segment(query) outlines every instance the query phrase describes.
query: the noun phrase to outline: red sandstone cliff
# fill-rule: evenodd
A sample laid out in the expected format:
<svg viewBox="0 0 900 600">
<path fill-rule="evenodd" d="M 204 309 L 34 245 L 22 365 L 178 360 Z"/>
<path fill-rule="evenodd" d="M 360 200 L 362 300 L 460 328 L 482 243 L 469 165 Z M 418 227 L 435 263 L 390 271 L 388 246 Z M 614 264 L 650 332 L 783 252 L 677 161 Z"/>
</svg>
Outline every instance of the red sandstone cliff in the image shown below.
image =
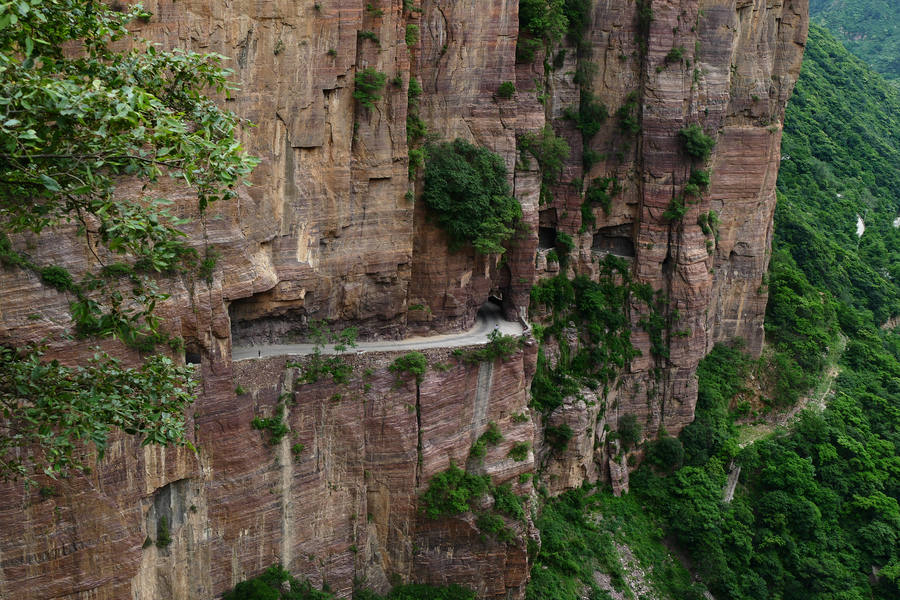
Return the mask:
<svg viewBox="0 0 900 600">
<path fill-rule="evenodd" d="M 652 0 L 650 31 L 641 31 L 633 0 L 597 0 L 592 8 L 586 54 L 569 47 L 560 67 L 545 72 L 541 61 L 516 65 L 517 2 L 425 0 L 404 13 L 401 0 L 382 1 L 380 16 L 361 0 L 328 2 L 163 0 L 144 3 L 156 15 L 139 33 L 168 47 L 187 47 L 229 55 L 241 90 L 228 107 L 257 124 L 244 141 L 262 161 L 239 200 L 197 216 L 180 190 L 168 190 L 184 215 L 196 217 L 189 233 L 196 247 L 213 246 L 222 254 L 213 283 L 171 281 L 172 299 L 161 309 L 168 326 L 202 354 L 202 391 L 189 416 L 198 456 L 184 450 L 141 448 L 131 439 L 117 438 L 93 473 L 52 484 L 55 496 L 12 484 L 0 484 L 0 598 L 210 598 L 275 562 L 348 596 L 355 579 L 380 588 L 393 579 L 465 583 L 490 598 L 520 598 L 528 576 L 524 525 L 511 545 L 482 541 L 470 518 L 428 521 L 415 503 L 430 477 L 454 461 L 461 465 L 488 421 L 496 421 L 506 439 L 488 452 L 483 467 L 496 483 L 513 482 L 520 493 L 531 493 L 517 476 L 535 470 L 534 455 L 519 463 L 505 456 L 512 442 L 532 440 L 554 491 L 623 470 L 606 455 L 605 431 L 623 414 L 636 414 L 650 436 L 662 425 L 673 434 L 692 419 L 696 392 L 695 366 L 714 342 L 742 335 L 754 351 L 761 349 L 765 291 L 760 285 L 767 266 L 784 106 L 798 73 L 806 32 L 807 0 Z M 536 349 L 530 346 L 507 362 L 431 370 L 418 390 L 411 382 L 395 388 L 390 355 L 359 356 L 356 377 L 346 387 L 322 383 L 294 387 L 295 372 L 281 359 L 231 363 L 232 339 L 281 339 L 303 329 L 308 318 L 326 318 L 380 337 L 468 327 L 489 293 L 501 294 L 509 317 L 526 312 L 530 285 L 549 274 L 538 241 L 540 226 L 568 232 L 577 240 L 575 272 L 593 273 L 592 259 L 605 247 L 632 254 L 634 276 L 666 294 L 686 336 L 671 336 L 669 359 L 654 358 L 634 306 L 632 339 L 643 354 L 626 368 L 616 396 L 591 402 L 572 399 L 547 421 L 570 424 L 576 435 L 565 454 L 549 456 L 533 420 L 512 419 L 526 411 Z M 404 198 L 417 184 L 407 179 L 407 88 L 411 75 L 421 82 L 420 114 L 433 132 L 447 138 L 465 137 L 502 155 L 530 231 L 503 261 L 447 250 L 444 234 L 428 222 L 423 207 Z M 68 298 L 18 271 L 0 269 L 0 343 L 57 337 L 69 327 Z M 580 135 L 562 115 L 579 98 L 572 74 L 588 60 L 592 92 L 613 112 L 635 94 L 639 134 L 625 134 L 611 117 L 588 147 L 607 156 L 583 173 Z M 540 173 L 517 163 L 516 137 L 550 123 L 573 147 L 552 205 L 539 205 Z M 685 182 L 692 164 L 679 147 L 676 131 L 694 121 L 716 136 L 710 188 L 677 224 L 661 216 Z M 63 232 L 51 241 L 18 239 L 39 264 L 60 264 L 77 274 L 95 266 L 81 239 Z M 579 235 L 581 196 L 569 182 L 609 175 L 623 185 L 608 214 L 595 208 L 596 225 Z M 400 79 L 369 112 L 352 100 L 354 72 L 368 65 Z M 269 416 L 284 392 L 290 435 L 277 447 L 249 425 L 254 416 Z M 697 216 L 713 209 L 720 215 L 719 238 L 709 252 Z M 57 356 L 73 361 L 90 354 L 90 344 L 59 340 L 52 345 Z M 161 516 L 170 524 L 173 542 L 163 550 L 152 544 Z M 407 24 L 418 25 L 422 40 L 410 50 L 403 41 Z M 501 82 L 514 81 L 519 92 L 509 101 L 494 96 Z M 674 47 L 683 47 L 689 63 L 667 64 L 665 57 Z M 428 362 L 455 364 L 444 352 L 432 351 Z M 372 30 L 380 43 L 357 36 Z"/>
</svg>

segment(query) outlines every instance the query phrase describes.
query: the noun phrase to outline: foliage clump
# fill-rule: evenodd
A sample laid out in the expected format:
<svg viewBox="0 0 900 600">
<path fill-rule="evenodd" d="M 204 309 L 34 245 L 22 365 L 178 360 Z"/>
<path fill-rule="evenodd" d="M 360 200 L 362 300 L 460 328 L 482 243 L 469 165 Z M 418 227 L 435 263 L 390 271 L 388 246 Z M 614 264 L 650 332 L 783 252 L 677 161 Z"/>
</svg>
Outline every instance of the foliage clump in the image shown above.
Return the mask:
<svg viewBox="0 0 900 600">
<path fill-rule="evenodd" d="M 380 40 L 378 36 L 375 32 L 368 30 L 362 30 L 357 33 L 359 39 L 367 40 L 372 41 L 375 46 L 380 47 Z"/>
<path fill-rule="evenodd" d="M 157 538 L 155 543 L 158 548 L 163 549 L 167 547 L 171 544 L 172 540 L 167 516 L 164 515 L 159 517 L 157 524 Z"/>
<path fill-rule="evenodd" d="M 668 551 L 663 544 L 664 533 L 658 519 L 646 514 L 634 494 L 628 494 L 616 499 L 609 491 L 598 491 L 586 486 L 565 493 L 547 501 L 535 523 L 541 534 L 540 550 L 533 549 L 533 565 L 525 596 L 526 600 L 579 600 L 583 598 L 608 598 L 608 593 L 597 584 L 597 573 L 606 574 L 613 588 L 627 598 L 631 592 L 637 597 L 637 589 L 630 589 L 619 548 L 626 545 L 632 554 L 628 560 L 640 566 L 651 589 L 642 591 L 655 597 L 685 600 L 700 600 L 704 598 L 702 585 L 693 583 L 691 575 Z"/>
<path fill-rule="evenodd" d="M 490 478 L 486 476 L 478 476 L 470 474 L 451 463 L 448 469 L 434 476 L 429 483 L 429 487 L 421 498 L 422 509 L 429 518 L 436 519 L 446 516 L 458 515 L 471 510 L 473 503 L 490 490 Z"/>
<path fill-rule="evenodd" d="M 308 338 L 313 344 L 313 351 L 305 360 L 296 362 L 287 362 L 286 367 L 300 369 L 298 381 L 305 383 L 315 383 L 325 376 L 331 376 L 333 382 L 337 384 L 348 383 L 353 368 L 339 355 L 328 356 L 324 354 L 325 344 L 332 344 L 335 352 L 342 353 L 351 348 L 356 347 L 357 328 L 351 327 L 335 332 L 330 329 L 326 321 L 322 320 L 311 320 L 309 324 Z"/>
<path fill-rule="evenodd" d="M 280 565 L 272 565 L 261 574 L 239 583 L 231 590 L 224 594 L 223 600 L 332 600 L 336 597 L 332 593 L 314 588 L 309 581 L 299 581 Z"/>
<path fill-rule="evenodd" d="M 510 335 L 505 335 L 494 329 L 488 335 L 488 343 L 481 347 L 464 353 L 462 357 L 463 361 L 470 363 L 489 362 L 497 359 L 506 360 L 520 349 L 522 344 L 523 339 Z"/>
<path fill-rule="evenodd" d="M 505 521 L 501 516 L 491 513 L 480 513 L 476 520 L 476 525 L 482 533 L 493 537 L 499 541 L 507 543 L 515 540 L 515 533 L 507 526 Z"/>
<path fill-rule="evenodd" d="M 231 71 L 222 67 L 223 56 L 163 50 L 135 38 L 129 31 L 130 22 L 150 18 L 139 5 L 125 7 L 74 0 L 49 0 L 0 5 L 0 90 L 4 116 L 0 123 L 0 258 L 3 266 L 31 270 L 56 289 L 74 294 L 71 311 L 79 337 L 114 337 L 148 353 L 167 340 L 174 351 L 180 349 L 180 341 L 162 332 L 154 307 L 167 296 L 159 290 L 157 276 L 196 269 L 196 253 L 183 243 L 182 221 L 165 211 L 166 201 L 154 197 L 154 184 L 176 179 L 196 193 L 197 208 L 204 210 L 210 202 L 235 198 L 240 181 L 256 163 L 236 140 L 242 122 L 233 114 L 220 108 L 205 92 L 229 95 Z M 0 367 L 0 397 L 15 422 L 12 435 L 2 437 L 0 477 L 28 475 L 32 469 L 54 475 L 85 464 L 72 453 L 78 440 L 93 440 L 102 453 L 110 429 L 123 428 L 150 443 L 185 443 L 183 425 L 176 424 L 192 394 L 191 371 L 154 358 L 141 369 L 125 369 L 102 354 L 82 368 L 67 368 L 52 362 L 40 365 L 40 348 L 5 350 Z M 98 269 L 77 282 L 62 267 L 37 265 L 13 246 L 7 234 L 42 234 L 49 228 L 77 221 L 88 244 L 131 265 L 128 269 Z M 121 175 L 143 183 L 141 198 L 126 200 L 114 190 Z M 28 450 L 14 457 L 4 456 L 18 446 Z M 34 375 L 29 383 L 20 379 L 27 373 Z"/>
<path fill-rule="evenodd" d="M 85 366 L 67 367 L 55 360 L 43 361 L 43 349 L 35 347 L 16 349 L 0 346 L 0 409 L 8 429 L 0 438 L 0 479 L 30 476 L 36 464 L 42 465 L 42 470 L 53 476 L 87 469 L 80 446 L 85 441 L 91 441 L 102 458 L 112 429 L 119 428 L 141 440 L 142 445 L 184 443 L 185 427 L 181 414 L 191 402 L 196 388 L 192 367 L 176 366 L 170 358 L 160 355 L 149 357 L 140 367 L 128 368 L 104 353 L 96 353 Z M 35 448 L 28 456 L 20 452 L 20 448 Z"/>
<path fill-rule="evenodd" d="M 521 0 L 519 4 L 519 23 L 520 31 L 524 31 L 531 35 L 548 43 L 555 43 L 565 34 L 568 28 L 568 20 L 564 10 L 565 0 Z"/>
<path fill-rule="evenodd" d="M 569 441 L 574 437 L 574 432 L 568 424 L 564 423 L 556 426 L 549 426 L 545 427 L 545 439 L 554 451 L 561 452 L 567 449 Z"/>
<path fill-rule="evenodd" d="M 542 47 L 549 48 L 561 40 L 563 35 L 567 35 L 580 51 L 584 45 L 584 35 L 590 20 L 591 0 L 521 0 L 519 4 L 519 35 L 517 47 L 517 62 L 524 63 L 533 62 L 536 51 Z"/>
<path fill-rule="evenodd" d="M 65 268 L 54 265 L 50 265 L 40 269 L 40 275 L 43 282 L 53 287 L 62 292 L 73 290 L 75 289 L 75 284 L 71 275 Z"/>
<path fill-rule="evenodd" d="M 625 133 L 636 134 L 640 132 L 639 113 L 640 109 L 639 100 L 639 92 L 636 90 L 629 93 L 626 97 L 624 102 L 616 112 L 620 129 Z"/>
<path fill-rule="evenodd" d="M 661 469 L 668 471 L 672 471 L 681 467 L 684 461 L 684 448 L 682 442 L 677 438 L 664 434 L 648 445 L 646 457 L 647 462 Z"/>
<path fill-rule="evenodd" d="M 593 212 L 593 207 L 598 204 L 608 216 L 610 212 L 613 198 L 620 193 L 622 189 L 617 179 L 613 176 L 594 178 L 588 188 L 581 208 L 582 214 L 582 223 L 580 232 L 590 231 L 595 224 L 595 218 Z"/>
<path fill-rule="evenodd" d="M 257 430 L 269 432 L 269 443 L 272 445 L 278 445 L 284 437 L 291 430 L 283 420 L 284 414 L 284 404 L 277 404 L 271 417 L 255 417 L 251 422 L 251 427 Z"/>
<path fill-rule="evenodd" d="M 372 67 L 368 67 L 358 72 L 354 75 L 355 89 L 352 96 L 361 103 L 365 108 L 370 109 L 374 107 L 375 102 L 381 99 L 380 93 L 386 84 L 387 78 L 386 74 L 378 71 Z"/>
<path fill-rule="evenodd" d="M 566 396 L 577 394 L 581 386 L 609 388 L 614 382 L 620 370 L 640 352 L 631 344 L 631 324 L 629 309 L 632 301 L 647 301 L 635 293 L 638 287 L 631 279 L 630 266 L 624 259 L 607 254 L 600 263 L 597 281 L 582 275 L 570 280 L 563 274 L 541 281 L 533 287 L 531 294 L 532 305 L 552 311 L 544 331 L 544 336 L 554 336 L 560 345 L 560 357 L 555 366 L 550 368 L 539 350 L 537 369 L 532 385 L 532 404 L 547 415 L 559 406 Z M 577 350 L 573 351 L 568 346 L 564 331 L 572 322 L 580 333 L 580 342 Z"/>
<path fill-rule="evenodd" d="M 518 462 L 525 461 L 532 446 L 527 442 L 516 442 L 510 449 L 508 453 L 509 457 Z"/>
<path fill-rule="evenodd" d="M 392 372 L 399 378 L 402 373 L 414 376 L 417 385 L 421 384 L 424 380 L 425 373 L 427 369 L 427 359 L 423 353 L 417 351 L 408 353 L 395 359 L 388 368 Z"/>
<path fill-rule="evenodd" d="M 260 574 L 237 584 L 234 589 L 224 593 L 223 600 L 337 600 L 337 596 L 328 589 L 327 583 L 323 584 L 323 589 L 317 589 L 307 580 L 299 581 L 280 565 L 272 565 Z M 385 595 L 380 595 L 368 589 L 356 588 L 353 593 L 354 600 L 477 600 L 473 591 L 455 584 L 447 586 L 436 586 L 421 584 L 400 584 L 395 586 Z M 355 544 L 349 548 L 354 552 Z"/>
<path fill-rule="evenodd" d="M 672 64 L 677 63 L 682 61 L 684 57 L 685 49 L 682 45 L 677 47 L 673 47 L 667 54 L 664 60 L 666 64 Z"/>
<path fill-rule="evenodd" d="M 482 533 L 505 543 L 513 541 L 516 533 L 508 526 L 504 516 L 519 521 L 525 521 L 525 512 L 522 499 L 514 494 L 509 484 L 494 487 L 488 475 L 474 475 L 457 467 L 452 462 L 448 469 L 434 476 L 429 483 L 428 489 L 420 498 L 421 509 L 429 518 L 434 519 L 457 515 L 476 510 L 486 496 L 490 495 L 493 499 L 493 508 L 489 511 L 481 511 L 476 518 L 476 524 Z M 498 430 L 492 432 L 485 432 L 498 442 L 502 439 Z"/>
<path fill-rule="evenodd" d="M 576 128 L 582 133 L 583 139 L 587 142 L 598 133 L 609 115 L 607 107 L 596 99 L 591 91 L 583 88 L 580 94 L 579 109 L 576 111 L 568 107 L 564 112 L 564 117 L 574 122 Z"/>
<path fill-rule="evenodd" d="M 516 91 L 515 85 L 511 81 L 507 81 L 500 84 L 497 91 L 497 97 L 504 99 L 512 98 Z"/>
<path fill-rule="evenodd" d="M 407 24 L 405 31 L 405 42 L 407 46 L 413 46 L 417 44 L 419 40 L 420 36 L 419 26 L 415 24 Z"/>
<path fill-rule="evenodd" d="M 488 445 L 495 446 L 504 438 L 495 422 L 491 421 L 488 425 L 488 427 L 484 433 L 480 435 L 476 442 L 472 447 L 469 454 L 470 458 L 480 459 L 485 456 Z"/>
<path fill-rule="evenodd" d="M 618 438 L 622 443 L 626 450 L 635 446 L 640 442 L 642 434 L 642 428 L 635 415 L 630 413 L 622 416 L 618 421 L 617 430 Z"/>
<path fill-rule="evenodd" d="M 701 126 L 695 123 L 678 131 L 678 136 L 686 153 L 693 158 L 706 161 L 709 158 L 711 151 L 715 144 L 715 139 L 705 134 Z"/>
<path fill-rule="evenodd" d="M 566 140 L 555 134 L 551 125 L 547 124 L 539 134 L 531 132 L 522 135 L 519 140 L 520 153 L 529 153 L 536 159 L 540 168 L 542 177 L 540 203 L 546 203 L 552 201 L 551 187 L 558 183 L 566 160 L 571 152 Z"/>
<path fill-rule="evenodd" d="M 506 249 L 503 245 L 513 234 L 522 214 L 520 205 L 510 193 L 505 165 L 499 156 L 485 148 L 477 147 L 462 139 L 458 139 L 450 143 L 432 144 L 428 149 L 422 198 L 436 222 L 449 234 L 451 249 L 457 249 L 466 244 L 471 244 L 479 253 L 486 254 L 504 253 Z"/>
</svg>

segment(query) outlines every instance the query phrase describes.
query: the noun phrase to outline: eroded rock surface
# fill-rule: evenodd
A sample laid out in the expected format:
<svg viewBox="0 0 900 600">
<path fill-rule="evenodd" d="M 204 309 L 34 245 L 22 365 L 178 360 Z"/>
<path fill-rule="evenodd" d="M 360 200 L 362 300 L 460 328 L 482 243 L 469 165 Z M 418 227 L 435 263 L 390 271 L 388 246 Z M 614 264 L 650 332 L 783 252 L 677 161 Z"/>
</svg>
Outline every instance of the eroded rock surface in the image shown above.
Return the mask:
<svg viewBox="0 0 900 600">
<path fill-rule="evenodd" d="M 535 471 L 535 453 L 551 476 L 553 493 L 600 477 L 628 481 L 624 455 L 610 452 L 607 436 L 622 415 L 635 414 L 647 438 L 663 427 L 673 435 L 693 419 L 697 363 L 715 342 L 741 336 L 753 352 L 760 351 L 766 292 L 761 280 L 768 264 L 783 109 L 797 76 L 806 35 L 807 0 L 648 0 L 654 19 L 641 27 L 634 0 L 595 1 L 582 55 L 564 41 L 566 51 L 528 64 L 516 64 L 517 2 L 425 0 L 406 12 L 400 0 L 384 1 L 373 12 L 363 0 L 234 2 L 152 0 L 144 3 L 155 15 L 139 34 L 168 47 L 185 47 L 227 55 L 241 89 L 226 105 L 257 125 L 245 133 L 245 145 L 263 160 L 236 201 L 198 214 L 191 196 L 172 186 L 159 191 L 176 201 L 176 212 L 195 220 L 186 233 L 202 255 L 211 246 L 221 254 L 212 284 L 187 278 L 165 282 L 173 297 L 159 310 L 169 328 L 201 356 L 202 391 L 189 416 L 190 438 L 200 450 L 141 448 L 134 440 L 117 436 L 93 472 L 28 490 L 14 483 L 0 484 L 0 596 L 14 598 L 211 598 L 275 562 L 349 597 L 355 579 L 382 590 L 394 579 L 470 585 L 486 598 L 522 598 L 528 571 L 526 537 L 535 535 L 529 523 L 515 525 L 516 541 L 507 545 L 481 539 L 471 515 L 430 521 L 418 509 L 417 499 L 435 473 L 466 460 L 471 446 L 492 420 L 505 435 L 479 468 L 524 495 L 532 490 L 518 475 Z M 296 384 L 296 369 L 283 358 L 231 363 L 232 340 L 280 341 L 304 334 L 310 318 L 357 326 L 370 339 L 468 328 L 488 295 L 501 296 L 507 317 L 526 316 L 532 283 L 559 271 L 540 242 L 542 232 L 567 231 L 577 241 L 571 273 L 596 274 L 595 259 L 609 251 L 631 260 L 635 278 L 662 292 L 680 316 L 668 339 L 669 357 L 653 356 L 638 304 L 632 307 L 632 340 L 643 354 L 626 367 L 615 395 L 571 398 L 559 412 L 541 419 L 527 410 L 537 348 L 528 346 L 507 362 L 460 364 L 444 351 L 427 351 L 429 364 L 448 364 L 448 371 L 430 369 L 420 388 L 388 371 L 391 354 L 355 356 L 356 374 L 348 385 Z M 406 125 L 410 76 L 422 84 L 419 112 L 431 131 L 447 139 L 463 137 L 502 155 L 527 225 L 503 261 L 464 250 L 453 254 L 420 203 L 406 199 L 422 185 L 409 179 Z M 96 343 L 66 340 L 69 298 L 21 271 L 0 268 L 0 342 L 17 345 L 49 337 L 53 355 L 71 363 L 86 359 Z M 517 156 L 516 137 L 550 124 L 572 147 L 552 203 L 540 205 L 540 172 Z M 676 132 L 694 122 L 717 140 L 710 159 L 711 185 L 676 223 L 662 216 L 698 164 L 682 151 Z M 581 135 L 563 113 L 580 98 L 573 76 L 581 67 L 611 116 L 586 147 L 602 156 L 584 173 Z M 39 264 L 57 264 L 77 275 L 96 267 L 92 253 L 72 229 L 47 238 L 15 240 Z M 582 192 L 593 179 L 609 176 L 621 183 L 608 212 L 594 206 L 595 224 L 580 231 Z M 352 99 L 354 73 L 370 65 L 394 79 L 371 111 Z M 290 433 L 276 446 L 249 424 L 256 417 L 270 417 L 281 402 Z M 534 426 L 567 423 L 576 434 L 566 450 L 552 452 Z M 703 232 L 697 217 L 712 210 L 719 215 L 718 237 Z M 614 113 L 628 102 L 639 131 L 625 131 Z M 506 455 L 514 442 L 531 442 L 535 450 L 519 463 Z M 421 42 L 408 49 L 404 41 L 407 25 L 418 26 Z M 495 97 L 505 80 L 517 85 L 513 99 Z M 140 358 L 106 342 L 102 346 L 131 360 Z M 164 516 L 171 542 L 158 544 Z M 672 48 L 684 48 L 682 60 L 666 60 Z M 137 194 L 135 185 L 123 184 L 121 194 Z M 370 30 L 380 42 L 358 36 Z"/>
</svg>

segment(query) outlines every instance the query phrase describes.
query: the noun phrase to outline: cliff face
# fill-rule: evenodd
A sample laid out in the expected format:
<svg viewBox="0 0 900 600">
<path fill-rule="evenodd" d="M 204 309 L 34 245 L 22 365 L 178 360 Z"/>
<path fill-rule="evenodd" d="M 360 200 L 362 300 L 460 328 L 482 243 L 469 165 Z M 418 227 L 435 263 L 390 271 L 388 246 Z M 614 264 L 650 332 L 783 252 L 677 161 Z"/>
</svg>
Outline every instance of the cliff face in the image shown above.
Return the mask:
<svg viewBox="0 0 900 600">
<path fill-rule="evenodd" d="M 361 0 L 321 2 L 164 0 L 144 3 L 155 15 L 139 34 L 168 47 L 186 47 L 229 55 L 240 91 L 225 104 L 257 125 L 246 134 L 246 147 L 263 160 L 238 200 L 197 215 L 190 198 L 177 188 L 163 190 L 193 222 L 188 231 L 192 245 L 221 253 L 213 282 L 168 281 L 173 298 L 160 310 L 168 326 L 201 356 L 202 391 L 189 418 L 197 455 L 186 450 L 143 448 L 128 438 L 116 438 L 94 472 L 31 490 L 9 483 L 0 485 L 0 596 L 28 598 L 210 598 L 276 561 L 347 596 L 356 580 L 382 589 L 393 579 L 465 583 L 490 598 L 522 597 L 529 567 L 525 550 L 530 524 L 517 524 L 512 544 L 483 539 L 471 517 L 428 520 L 416 502 L 434 474 L 466 461 L 471 445 L 493 420 L 505 439 L 472 468 L 529 495 L 532 487 L 518 478 L 542 460 L 551 492 L 591 479 L 628 474 L 604 437 L 623 414 L 635 414 L 649 438 L 662 426 L 674 435 L 693 418 L 697 363 L 715 342 L 742 336 L 754 353 L 761 349 L 767 267 L 783 111 L 799 69 L 806 34 L 807 0 L 601 0 L 593 3 L 581 50 L 568 41 L 531 63 L 517 65 L 518 3 L 495 0 L 476 3 L 426 0 L 407 11 L 400 0 L 383 1 L 372 10 Z M 632 340 L 642 354 L 625 367 L 617 390 L 607 397 L 571 399 L 543 420 L 527 410 L 537 348 L 529 345 L 507 362 L 456 364 L 445 351 L 428 351 L 429 364 L 448 363 L 449 371 L 430 370 L 422 384 L 396 383 L 389 354 L 358 356 L 351 384 L 296 384 L 296 369 L 281 358 L 232 363 L 232 343 L 285 340 L 304 331 L 309 318 L 356 326 L 370 338 L 467 328 L 489 295 L 501 296 L 507 317 L 527 316 L 531 284 L 556 272 L 541 238 L 560 230 L 575 238 L 571 272 L 596 274 L 596 259 L 609 250 L 631 261 L 634 276 L 666 297 L 668 358 L 653 355 L 638 303 L 631 306 Z M 432 132 L 446 139 L 463 137 L 502 155 L 527 226 L 502 262 L 467 251 L 448 252 L 445 234 L 429 222 L 423 204 L 405 198 L 422 184 L 408 178 L 407 90 L 412 76 L 423 86 L 418 111 Z M 93 344 L 58 339 L 69 325 L 68 298 L 17 271 L 0 269 L 0 342 L 17 344 L 50 336 L 54 355 L 73 362 L 90 355 Z M 572 146 L 551 203 L 539 204 L 541 173 L 518 158 L 517 136 L 541 129 L 547 123 Z M 677 222 L 662 216 L 699 164 L 682 151 L 676 132 L 692 122 L 716 137 L 709 187 Z M 58 264 L 77 274 L 94 267 L 89 249 L 70 231 L 52 239 L 17 239 L 38 264 Z M 632 115 L 638 128 L 624 128 L 613 115 L 587 143 L 563 113 L 579 101 L 575 72 L 612 114 Z M 354 73 L 369 66 L 389 75 L 382 99 L 369 111 L 352 100 Z M 582 230 L 582 191 L 601 176 L 620 183 L 608 212 L 594 206 L 595 223 Z M 269 417 L 281 402 L 290 434 L 276 446 L 249 425 L 255 416 Z M 553 452 L 542 444 L 539 424 L 569 424 L 576 433 L 565 452 Z M 519 463 L 506 456 L 513 442 L 533 442 L 536 451 Z M 713 210 L 719 217 L 718 235 L 705 234 L 697 218 Z M 507 80 L 517 85 L 513 99 L 496 98 L 497 87 Z M 406 48 L 407 26 L 418 26 L 420 42 Z M 157 548 L 163 516 L 173 542 Z M 585 173 L 583 148 L 602 154 Z M 642 6 L 652 10 L 651 21 L 638 16 Z M 666 59 L 678 47 L 684 56 Z"/>
<path fill-rule="evenodd" d="M 763 342 L 763 324 L 767 294 L 763 279 L 768 265 L 784 109 L 798 75 L 808 28 L 807 0 L 761 1 L 597 2 L 592 8 L 587 50 L 570 46 L 560 65 L 544 79 L 548 88 L 547 111 L 556 131 L 568 140 L 573 151 L 552 204 L 541 208 L 540 224 L 570 233 L 575 238 L 579 272 L 593 272 L 592 263 L 608 251 L 632 261 L 635 278 L 661 292 L 659 309 L 668 323 L 663 334 L 669 357 L 654 356 L 649 333 L 639 323 L 647 314 L 647 306 L 632 305 L 632 341 L 642 352 L 623 374 L 619 393 L 608 401 L 607 421 L 614 430 L 621 415 L 636 415 L 648 439 L 662 427 L 674 436 L 692 420 L 697 391 L 696 365 L 716 342 L 742 337 L 751 353 L 760 353 Z M 580 97 L 571 72 L 585 72 L 589 91 L 615 114 L 583 148 L 597 153 L 589 170 L 584 169 L 581 134 L 563 113 Z M 608 212 L 596 205 L 591 211 L 597 223 L 582 231 L 581 190 L 603 176 L 617 182 L 622 191 L 613 194 Z M 717 141 L 708 160 L 693 159 L 683 150 L 677 131 L 696 122 Z M 663 215 L 672 204 L 680 200 L 693 170 L 710 171 L 709 189 L 698 197 L 684 197 L 685 212 L 678 220 Z M 570 401 L 555 418 L 574 424 L 584 419 Z M 606 454 L 594 457 L 584 454 L 573 462 L 588 474 L 591 459 L 606 465 Z M 717 214 L 718 227 L 700 225 L 712 210 Z M 564 457 L 564 469 L 572 471 L 573 463 Z M 602 441 L 602 427 L 595 428 L 598 442 Z M 635 119 L 630 129 L 625 117 Z"/>
<path fill-rule="evenodd" d="M 282 357 L 233 363 L 222 377 L 204 369 L 204 393 L 194 407 L 195 442 L 202 450 L 198 461 L 190 452 L 140 448 L 128 438 L 115 440 L 94 472 L 24 492 L 6 484 L 0 497 L 4 597 L 210 598 L 275 563 L 347 597 L 356 582 L 382 589 L 394 580 L 440 583 L 464 581 L 486 597 L 521 596 L 527 576 L 526 539 L 534 534 L 529 523 L 510 522 L 516 539 L 506 545 L 482 536 L 472 517 L 429 519 L 420 511 L 418 497 L 432 477 L 454 463 L 490 476 L 497 486 L 508 482 L 516 494 L 530 496 L 533 484 L 518 475 L 535 471 L 532 453 L 517 461 L 507 455 L 514 444 L 533 440 L 535 428 L 528 417 L 528 388 L 535 355 L 533 343 L 505 362 L 468 364 L 455 360 L 446 349 L 426 352 L 430 364 L 446 364 L 446 370 L 431 370 L 418 387 L 413 378 L 389 372 L 388 367 L 399 354 L 363 354 L 347 360 L 359 375 L 338 386 L 329 379 L 309 385 L 297 381 L 299 368 Z M 274 445 L 268 432 L 251 429 L 251 420 L 276 415 L 280 404 L 290 433 Z M 492 421 L 504 437 L 479 460 L 469 459 L 470 448 Z M 161 527 L 172 540 L 164 545 Z"/>
</svg>

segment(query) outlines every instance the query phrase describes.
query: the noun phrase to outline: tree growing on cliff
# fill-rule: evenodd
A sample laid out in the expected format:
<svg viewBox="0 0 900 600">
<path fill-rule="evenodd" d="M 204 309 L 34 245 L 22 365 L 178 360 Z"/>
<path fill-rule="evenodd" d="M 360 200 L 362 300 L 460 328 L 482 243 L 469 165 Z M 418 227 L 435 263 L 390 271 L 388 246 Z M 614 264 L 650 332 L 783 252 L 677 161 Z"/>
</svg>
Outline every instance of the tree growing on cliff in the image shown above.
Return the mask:
<svg viewBox="0 0 900 600">
<path fill-rule="evenodd" d="M 230 71 L 221 66 L 223 57 L 180 51 L 163 51 L 130 35 L 127 24 L 150 17 L 139 6 L 125 7 L 87 0 L 26 0 L 0 4 L 0 263 L 6 268 L 31 270 L 46 283 L 69 295 L 76 336 L 115 337 L 145 352 L 164 341 L 176 349 L 180 342 L 162 333 L 153 309 L 166 295 L 158 290 L 158 275 L 197 268 L 198 254 L 182 242 L 181 222 L 165 211 L 166 201 L 152 196 L 152 184 L 164 179 L 182 182 L 194 191 L 201 211 L 211 202 L 234 197 L 234 187 L 255 165 L 236 139 L 241 121 L 232 113 L 221 110 L 205 92 L 228 93 Z M 0 477 L 27 475 L 36 467 L 52 475 L 83 466 L 75 442 L 91 440 L 101 451 L 113 426 L 142 436 L 144 443 L 185 442 L 182 411 L 190 398 L 189 370 L 156 358 L 140 369 L 122 368 L 103 355 L 78 369 L 40 361 L 38 348 L 4 349 L 0 369 L 0 437 Z M 39 265 L 14 240 L 25 234 L 35 236 L 74 223 L 101 267 L 77 281 L 60 265 Z M 114 190 L 121 177 L 144 183 L 136 197 L 125 198 Z"/>
<path fill-rule="evenodd" d="M 481 254 L 501 254 L 507 249 L 503 245 L 515 232 L 515 227 L 522 215 L 521 207 L 509 189 L 506 167 L 501 157 L 485 148 L 475 146 L 461 138 L 449 143 L 434 144 L 428 147 L 424 184 L 423 199 L 437 222 L 449 234 L 451 250 L 456 250 L 468 242 Z"/>
</svg>

